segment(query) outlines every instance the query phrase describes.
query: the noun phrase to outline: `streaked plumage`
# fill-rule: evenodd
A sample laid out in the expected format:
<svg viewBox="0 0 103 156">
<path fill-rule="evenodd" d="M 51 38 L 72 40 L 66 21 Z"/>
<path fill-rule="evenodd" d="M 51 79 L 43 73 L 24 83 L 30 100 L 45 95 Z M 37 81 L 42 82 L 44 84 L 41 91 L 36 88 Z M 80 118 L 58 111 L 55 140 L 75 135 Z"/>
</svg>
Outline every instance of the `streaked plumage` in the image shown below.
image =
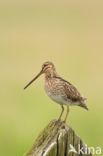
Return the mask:
<svg viewBox="0 0 103 156">
<path fill-rule="evenodd" d="M 48 96 L 54 101 L 60 104 L 62 108 L 62 111 L 60 115 L 59 120 L 60 120 L 63 113 L 64 109 L 63 105 L 66 105 L 67 107 L 67 113 L 64 121 L 66 121 L 69 111 L 69 106 L 75 105 L 85 108 L 87 111 L 88 109 L 85 103 L 86 98 L 82 96 L 81 95 L 75 87 L 70 83 L 60 77 L 56 72 L 56 70 L 54 64 L 50 62 L 46 62 L 42 65 L 42 69 L 40 73 L 23 89 L 25 89 L 35 80 L 43 73 L 45 73 L 45 90 Z"/>
</svg>

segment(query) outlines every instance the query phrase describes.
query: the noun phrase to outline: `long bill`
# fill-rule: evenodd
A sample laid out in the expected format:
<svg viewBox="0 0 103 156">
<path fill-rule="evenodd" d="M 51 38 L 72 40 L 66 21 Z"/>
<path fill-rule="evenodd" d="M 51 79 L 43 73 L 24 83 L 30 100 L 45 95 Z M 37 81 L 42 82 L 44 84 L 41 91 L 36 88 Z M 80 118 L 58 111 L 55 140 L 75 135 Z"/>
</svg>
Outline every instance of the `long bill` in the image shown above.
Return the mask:
<svg viewBox="0 0 103 156">
<path fill-rule="evenodd" d="M 30 81 L 24 88 L 25 89 L 37 79 L 43 72 L 42 69 L 38 75 L 37 73 L 37 76 Z"/>
</svg>

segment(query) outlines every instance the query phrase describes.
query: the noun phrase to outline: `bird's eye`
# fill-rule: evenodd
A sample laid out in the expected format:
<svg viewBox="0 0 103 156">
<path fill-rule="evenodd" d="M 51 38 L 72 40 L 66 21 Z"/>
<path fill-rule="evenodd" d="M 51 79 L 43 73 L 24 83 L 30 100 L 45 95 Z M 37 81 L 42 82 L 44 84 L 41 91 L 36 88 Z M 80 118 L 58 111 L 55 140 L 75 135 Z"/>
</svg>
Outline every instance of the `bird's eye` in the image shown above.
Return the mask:
<svg viewBox="0 0 103 156">
<path fill-rule="evenodd" d="M 48 65 L 44 64 L 44 68 L 45 67 Z"/>
</svg>

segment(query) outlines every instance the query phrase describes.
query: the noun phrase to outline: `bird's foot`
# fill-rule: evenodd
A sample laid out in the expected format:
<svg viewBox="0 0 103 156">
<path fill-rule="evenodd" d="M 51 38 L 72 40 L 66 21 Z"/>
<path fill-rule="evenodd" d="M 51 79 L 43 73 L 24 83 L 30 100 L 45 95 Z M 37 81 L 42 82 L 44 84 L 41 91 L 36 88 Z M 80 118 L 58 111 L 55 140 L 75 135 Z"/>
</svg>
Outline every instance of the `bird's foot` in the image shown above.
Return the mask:
<svg viewBox="0 0 103 156">
<path fill-rule="evenodd" d="M 61 119 L 58 119 L 57 122 L 61 122 Z"/>
<path fill-rule="evenodd" d="M 64 121 L 61 122 L 66 123 L 65 119 Z"/>
<path fill-rule="evenodd" d="M 59 118 L 57 121 L 56 119 L 55 125 L 61 122 L 61 120 Z"/>
</svg>

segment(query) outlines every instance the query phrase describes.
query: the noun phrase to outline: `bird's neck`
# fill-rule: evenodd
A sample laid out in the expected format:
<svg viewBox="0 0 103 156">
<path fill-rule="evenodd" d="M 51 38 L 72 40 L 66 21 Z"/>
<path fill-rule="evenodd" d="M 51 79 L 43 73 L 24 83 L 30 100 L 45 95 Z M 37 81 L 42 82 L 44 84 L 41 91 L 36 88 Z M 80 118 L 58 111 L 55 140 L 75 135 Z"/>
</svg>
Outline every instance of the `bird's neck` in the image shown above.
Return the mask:
<svg viewBox="0 0 103 156">
<path fill-rule="evenodd" d="M 46 79 L 56 77 L 57 75 L 56 70 L 49 70 L 51 71 L 47 71 L 45 74 L 45 77 Z"/>
</svg>

